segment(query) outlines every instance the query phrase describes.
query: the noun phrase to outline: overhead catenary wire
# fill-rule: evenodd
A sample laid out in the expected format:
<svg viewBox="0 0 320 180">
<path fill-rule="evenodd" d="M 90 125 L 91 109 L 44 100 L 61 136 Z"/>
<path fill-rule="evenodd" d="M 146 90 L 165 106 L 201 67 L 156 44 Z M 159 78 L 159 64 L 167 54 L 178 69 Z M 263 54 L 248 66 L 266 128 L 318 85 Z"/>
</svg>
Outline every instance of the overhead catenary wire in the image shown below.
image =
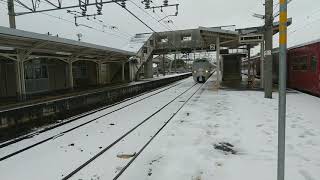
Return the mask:
<svg viewBox="0 0 320 180">
<path fill-rule="evenodd" d="M 166 18 L 169 17 L 164 10 L 162 11 L 161 11 L 165 16 Z M 173 20 L 172 22 L 173 26 L 175 26 L 176 30 L 179 28 L 174 24 Z M 155 6 L 159 6 L 156 4 L 152 1 L 151 1 Z M 162 19 L 158 14 L 157 14 L 160 19 Z"/>
<path fill-rule="evenodd" d="M 172 30 L 171 31 L 174 29 L 171 29 L 171 27 L 158 21 L 156 18 L 149 13 L 134 2 L 131 0 L 128 1 L 130 2 L 141 10 L 148 15 L 153 19 L 157 22 L 155 23 L 158 23 L 168 30 Z M 154 13 L 157 15 L 159 14 Z"/>
<path fill-rule="evenodd" d="M 293 28 L 289 29 L 293 31 L 288 31 L 288 35 L 292 35 L 298 32 L 303 29 L 305 30 L 306 29 L 310 28 L 312 24 L 313 26 L 315 22 L 320 21 L 320 18 L 316 18 L 318 19 L 315 19 L 312 21 L 304 25 L 298 26 L 300 27 L 293 30 L 291 29 Z M 296 39 L 293 40 L 295 41 L 291 41 L 292 44 L 295 44 L 300 41 Z"/>
<path fill-rule="evenodd" d="M 91 26 L 83 24 L 80 24 L 79 26 L 94 30 L 98 32 L 106 34 L 120 38 L 124 39 L 129 40 L 129 38 L 109 32 L 103 31 Z M 53 18 L 59 19 L 63 21 L 67 22 L 71 24 L 74 24 L 74 22 L 60 17 L 58 16 L 51 15 L 47 13 L 41 13 L 43 14 Z"/>
<path fill-rule="evenodd" d="M 85 18 L 86 20 L 96 24 L 102 26 L 103 32 L 105 32 L 104 29 L 104 27 L 116 27 L 117 31 L 112 31 L 114 32 L 118 32 L 118 33 L 128 37 L 130 38 L 134 35 L 132 35 L 122 30 L 118 30 L 120 29 L 116 26 L 110 24 L 106 24 L 101 20 L 97 19 L 95 15 L 94 14 L 94 18 L 92 20 L 89 16 L 85 16 L 75 17 L 79 19 L 81 18 Z M 69 13 L 73 15 L 76 15 L 76 13 L 82 14 L 80 12 L 74 11 L 70 12 L 72 11 L 66 11 Z M 98 21 L 100 22 L 95 22 Z"/>
<path fill-rule="evenodd" d="M 156 13 L 155 12 L 156 16 L 160 19 L 163 19 L 161 16 Z M 166 17 L 167 16 L 164 11 L 165 10 L 161 10 L 161 11 L 165 16 Z M 159 5 L 155 4 L 152 0 L 151 2 L 154 6 L 158 6 Z M 171 28 L 168 24 L 165 25 L 169 26 Z"/>
<path fill-rule="evenodd" d="M 130 40 L 130 38 L 119 35 L 114 33 L 103 31 L 100 30 L 96 28 L 91 26 L 85 25 L 82 24 L 81 27 L 83 27 L 94 30 L 95 31 L 106 34 L 108 34 L 108 35 L 120 38 L 127 40 Z M 62 17 L 49 14 L 44 12 L 40 12 L 40 14 L 46 15 L 46 16 L 60 20 L 71 24 L 75 24 L 73 23 L 75 22 L 67 19 L 62 18 Z M 6 0 L 0 0 L 0 3 L 7 5 L 7 4 Z M 26 8 L 24 7 L 16 4 L 14 5 L 22 8 Z"/>
<path fill-rule="evenodd" d="M 156 36 L 161 37 L 159 33 L 152 28 L 141 19 L 131 11 L 127 8 L 121 5 L 120 3 L 116 2 L 115 3 L 117 4 L 128 12 L 138 20 L 151 30 Z M 168 42 L 173 48 L 177 48 L 176 47 L 172 42 L 168 41 Z"/>
<path fill-rule="evenodd" d="M 118 32 L 131 38 L 133 35 L 128 33 L 128 32 L 121 30 L 116 26 L 110 24 L 106 24 L 101 20 L 95 19 L 98 20 L 100 23 L 101 21 L 101 24 L 97 22 L 93 21 L 91 22 L 95 22 L 94 23 L 102 25 L 104 27 L 105 26 L 109 26 L 109 28 L 116 27 L 117 31 Z"/>
<path fill-rule="evenodd" d="M 147 24 L 140 18 L 127 8 L 122 6 L 121 4 L 115 1 L 116 5 L 117 4 L 124 9 L 138 20 L 152 31 L 156 33 L 158 33 L 156 31 Z"/>
<path fill-rule="evenodd" d="M 154 35 L 160 36 L 158 32 L 156 31 L 150 26 L 146 23 L 140 18 L 127 8 L 122 6 L 121 4 L 116 1 L 114 3 L 118 4 L 120 7 L 124 8 L 124 9 L 138 20 L 147 27 L 153 32 L 156 34 Z M 94 30 L 98 32 L 105 33 L 110 35 L 115 36 L 122 38 L 125 38 L 118 35 L 110 33 L 104 32 L 100 30 L 90 26 L 86 25 L 81 25 L 84 27 Z M 42 12 L 40 13 L 48 16 L 54 18 L 70 23 L 74 24 L 74 22 L 57 16 L 52 15 Z M 16 5 L 20 7 L 24 8 L 26 8 L 20 5 Z M 168 44 L 173 45 L 171 46 L 176 47 L 171 43 Z M 0 0 L 1 1 L 5 2 L 5 0 Z M 126 37 L 125 39 L 127 39 Z"/>
<path fill-rule="evenodd" d="M 296 27 L 295 27 L 290 28 L 289 26 L 289 32 L 287 33 L 291 34 L 296 33 L 296 32 L 305 28 L 310 27 L 310 25 L 313 25 L 313 23 L 319 21 L 320 19 L 320 18 L 317 18 L 304 24 L 300 25 Z M 305 20 L 311 19 L 309 18 L 315 15 L 320 12 L 320 8 L 319 8 L 317 9 L 316 9 L 310 13 L 305 16 Z"/>
<path fill-rule="evenodd" d="M 102 23 L 99 23 L 89 18 L 89 19 L 84 17 L 85 20 L 86 18 L 86 20 L 98 25 L 102 26 L 102 30 L 103 28 L 104 27 L 112 27 L 113 25 L 106 24 Z M 123 34 L 121 35 L 128 37 L 126 38 L 131 38 L 132 36 L 132 35 L 128 33 L 123 31 L 124 32 L 121 31 L 117 28 L 118 31 L 112 31 L 114 32 L 118 32 L 119 34 Z M 103 29 L 102 32 L 105 32 Z"/>
</svg>

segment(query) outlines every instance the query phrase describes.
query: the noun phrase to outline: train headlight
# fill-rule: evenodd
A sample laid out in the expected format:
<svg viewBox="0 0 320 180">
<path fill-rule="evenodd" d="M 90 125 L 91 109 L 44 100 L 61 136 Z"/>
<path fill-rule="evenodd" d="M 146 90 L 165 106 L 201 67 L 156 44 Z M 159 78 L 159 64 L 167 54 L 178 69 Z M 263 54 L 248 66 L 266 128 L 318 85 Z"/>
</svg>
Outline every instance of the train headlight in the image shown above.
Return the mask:
<svg viewBox="0 0 320 180">
<path fill-rule="evenodd" d="M 197 73 L 197 71 L 194 71 L 194 73 Z"/>
<path fill-rule="evenodd" d="M 206 70 L 205 72 L 208 73 L 210 71 Z"/>
</svg>

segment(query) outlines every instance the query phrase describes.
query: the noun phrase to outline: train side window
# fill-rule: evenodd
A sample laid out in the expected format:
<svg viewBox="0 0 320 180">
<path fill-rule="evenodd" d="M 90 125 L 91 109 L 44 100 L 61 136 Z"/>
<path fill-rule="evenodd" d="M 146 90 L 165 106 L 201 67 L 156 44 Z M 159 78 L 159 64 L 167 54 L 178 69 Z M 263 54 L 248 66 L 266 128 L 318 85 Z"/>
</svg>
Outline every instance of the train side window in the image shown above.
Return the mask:
<svg viewBox="0 0 320 180">
<path fill-rule="evenodd" d="M 311 61 L 311 70 L 312 72 L 316 72 L 317 70 L 318 61 L 316 56 L 312 56 Z"/>
<path fill-rule="evenodd" d="M 302 71 L 306 71 L 308 69 L 307 60 L 308 62 L 308 58 L 309 57 L 306 56 L 302 57 L 300 61 L 301 61 L 301 69 Z"/>
<path fill-rule="evenodd" d="M 298 57 L 293 59 L 292 64 L 292 70 L 295 71 L 306 71 L 308 68 L 307 61 L 308 57 L 306 56 L 302 56 L 304 57 Z"/>
</svg>

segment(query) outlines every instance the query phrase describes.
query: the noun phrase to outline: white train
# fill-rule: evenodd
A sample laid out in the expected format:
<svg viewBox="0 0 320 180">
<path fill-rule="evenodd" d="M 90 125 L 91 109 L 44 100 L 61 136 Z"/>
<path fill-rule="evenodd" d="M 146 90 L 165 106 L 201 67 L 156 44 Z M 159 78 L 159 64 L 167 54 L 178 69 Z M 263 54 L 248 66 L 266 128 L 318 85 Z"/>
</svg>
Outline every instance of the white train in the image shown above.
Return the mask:
<svg viewBox="0 0 320 180">
<path fill-rule="evenodd" d="M 212 73 L 213 66 L 209 61 L 208 59 L 198 59 L 193 62 L 193 66 L 192 69 L 194 81 L 201 83 L 202 83 L 206 82 Z"/>
</svg>

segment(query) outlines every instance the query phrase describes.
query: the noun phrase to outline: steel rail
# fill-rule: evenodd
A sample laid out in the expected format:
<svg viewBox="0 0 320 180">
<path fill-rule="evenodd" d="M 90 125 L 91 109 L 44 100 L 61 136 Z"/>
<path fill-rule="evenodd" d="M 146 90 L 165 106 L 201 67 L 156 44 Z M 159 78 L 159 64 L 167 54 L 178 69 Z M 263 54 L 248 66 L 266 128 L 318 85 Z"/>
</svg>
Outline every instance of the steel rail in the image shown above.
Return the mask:
<svg viewBox="0 0 320 180">
<path fill-rule="evenodd" d="M 155 112 L 142 121 L 134 127 L 128 131 L 112 143 L 95 155 L 87 161 L 81 165 L 73 171 L 64 177 L 62 180 L 66 180 L 70 179 L 70 178 L 81 170 L 92 162 L 96 159 L 102 155 L 111 148 L 118 143 L 123 139 L 134 131 L 142 125 L 148 121 L 154 116 L 176 100 L 191 89 L 198 84 L 195 84 L 191 86 L 191 87 L 184 91 L 169 102 L 160 108 Z"/>
<path fill-rule="evenodd" d="M 142 101 L 146 99 L 161 93 L 167 90 L 177 86 L 183 83 L 184 82 L 180 82 L 180 83 L 170 86 L 156 93 L 155 93 L 143 98 L 121 107 L 117 109 L 107 113 L 99 116 L 93 119 L 81 124 L 57 134 L 38 142 L 23 148 L 0 158 L 0 162 L 14 156 L 34 147 L 56 138 L 56 137 L 61 136 L 67 133 L 86 125 L 95 121 L 101 118 L 111 114 L 125 108 Z M 43 130 L 41 133 L 48 131 L 61 126 L 72 122 L 77 120 L 81 118 L 95 113 L 106 109 L 119 104 L 130 100 L 146 94 L 142 94 L 135 97 L 126 100 L 122 102 L 117 103 L 113 105 L 108 106 L 101 109 L 96 110 L 87 114 L 81 115 L 79 116 L 81 117 L 76 117 L 76 118 L 64 123 L 62 123 L 54 127 L 51 127 Z M 8 142 L 10 143 L 1 146 L 1 148 L 3 148 L 10 145 L 23 140 L 26 139 L 30 138 L 31 135 L 22 138 L 18 140 L 13 142 Z M 38 132 L 34 134 L 38 134 L 40 132 Z M 145 93 L 149 93 L 151 92 L 147 92 Z"/>
<path fill-rule="evenodd" d="M 176 115 L 189 101 L 203 86 L 205 84 L 202 84 L 185 102 L 183 104 L 164 124 L 150 139 L 139 151 L 139 152 L 135 154 L 135 155 L 119 172 L 113 179 L 113 180 L 117 180 L 124 172 L 135 160 L 143 151 L 154 139 L 167 125 Z"/>
</svg>

